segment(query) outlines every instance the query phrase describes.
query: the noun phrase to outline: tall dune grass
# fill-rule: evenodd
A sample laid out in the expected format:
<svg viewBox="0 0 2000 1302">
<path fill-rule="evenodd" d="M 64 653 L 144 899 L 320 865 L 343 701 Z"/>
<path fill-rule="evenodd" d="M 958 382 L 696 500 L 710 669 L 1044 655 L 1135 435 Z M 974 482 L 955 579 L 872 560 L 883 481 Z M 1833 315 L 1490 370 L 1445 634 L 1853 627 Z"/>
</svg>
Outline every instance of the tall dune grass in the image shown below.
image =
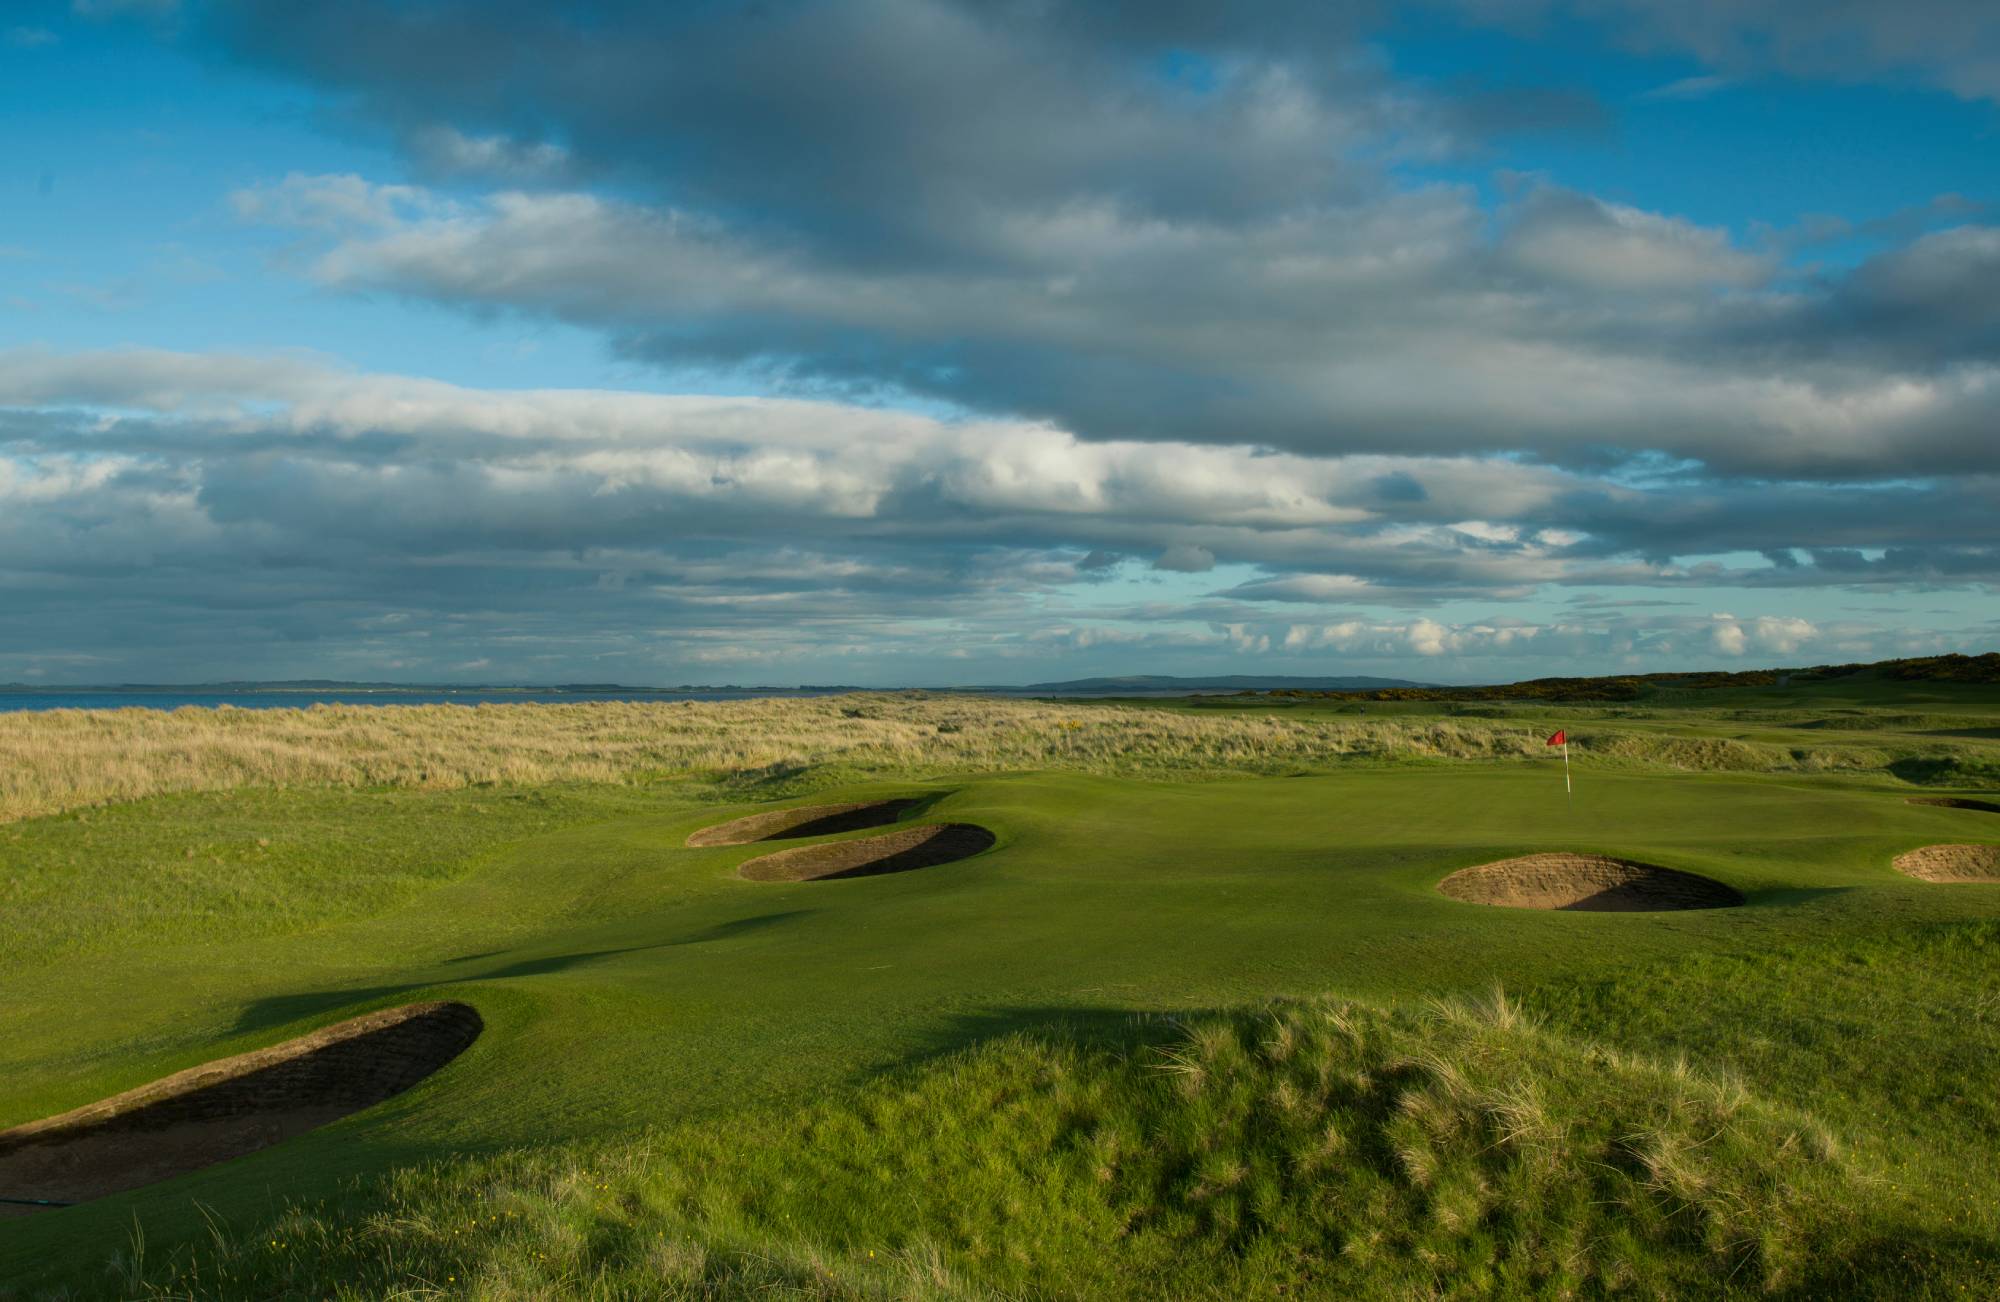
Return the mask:
<svg viewBox="0 0 2000 1302">
<path fill-rule="evenodd" d="M 899 693 L 719 702 L 336 706 L 295 709 L 61 710 L 0 715 L 0 822 L 161 794 L 260 786 L 338 785 L 448 788 L 480 784 L 638 781 L 682 774 L 739 783 L 767 782 L 810 774 L 931 773 L 1057 768 L 1119 774 L 1269 773 L 1361 760 L 1466 760 L 1544 757 L 1540 735 L 1505 721 L 1462 718 L 1332 719 L 1237 712 L 1209 714 L 1171 709 Z M 1740 742 L 1689 744 L 1656 735 L 1607 733 L 1587 740 L 1605 762 L 1699 769 L 1878 768 L 1885 758 L 1875 753 L 1800 752 Z"/>
<path fill-rule="evenodd" d="M 462 1296 L 497 1299 L 774 1296 L 846 1299 L 1037 1297 L 1660 1297 L 1774 1293 L 1857 1296 L 1875 1282 L 1854 1248 L 1885 1228 L 1914 1244 L 1819 1123 L 1689 1070 L 1544 1032 L 1500 998 L 1396 1013 L 1331 997 L 1194 1022 L 1161 1043 L 1118 1054 L 1047 1036 L 1009 1036 L 798 1112 L 740 1116 L 728 1129 L 697 1123 L 594 1149 L 519 1151 L 405 1169 L 339 1203 L 296 1206 L 254 1234 L 224 1232 L 177 1259 L 119 1258 L 128 1295 L 160 1298 Z"/>
</svg>

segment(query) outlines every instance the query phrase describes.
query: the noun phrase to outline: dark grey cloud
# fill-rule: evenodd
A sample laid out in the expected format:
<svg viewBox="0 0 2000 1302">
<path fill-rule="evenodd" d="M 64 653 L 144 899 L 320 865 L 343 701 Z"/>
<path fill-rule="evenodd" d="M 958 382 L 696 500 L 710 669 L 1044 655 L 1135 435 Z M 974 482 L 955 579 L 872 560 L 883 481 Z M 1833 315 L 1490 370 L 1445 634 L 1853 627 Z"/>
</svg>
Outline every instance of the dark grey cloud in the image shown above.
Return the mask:
<svg viewBox="0 0 2000 1302">
<path fill-rule="evenodd" d="M 447 0 L 418 7 L 363 0 L 350 6 L 216 3 L 202 9 L 205 38 L 237 58 L 315 82 L 398 134 L 429 172 L 484 175 L 513 188 L 481 198 L 311 176 L 244 192 L 243 213 L 311 234 L 325 284 L 560 319 L 602 332 L 622 356 L 663 366 L 746 372 L 795 393 L 927 396 L 996 415 L 1048 420 L 1086 439 L 1254 443 L 1306 452 L 1526 452 L 1564 466 L 1602 467 L 1656 452 L 1749 477 L 1847 478 L 1996 469 L 1994 230 L 1945 207 L 1863 268 L 1814 277 L 1789 270 L 1782 255 L 1806 230 L 1746 244 L 1728 232 L 1526 178 L 1497 215 L 1460 187 L 1408 181 L 1398 163 L 1458 156 L 1509 130 L 1601 126 L 1603 109 L 1567 88 L 1482 79 L 1432 86 L 1394 81 L 1366 44 L 1383 14 L 1376 6 L 981 3 L 964 0 L 560 7 Z M 1916 57 L 1915 24 L 1763 0 L 1743 20 L 1774 59 L 1859 44 L 1891 67 Z M 1720 62 L 1749 56 L 1720 43 L 1721 7 L 1603 2 L 1566 6 L 1639 39 L 1680 43 Z M 1472 22 L 1534 21 L 1553 5 L 1466 5 Z"/>
<path fill-rule="evenodd" d="M 1100 202 L 1144 217 L 1233 223 L 1351 191 L 1372 177 L 1346 154 L 1415 111 L 1354 54 L 1355 20 L 1340 6 L 1246 6 L 1237 15 L 1202 15 L 1199 6 L 1110 5 L 1084 17 L 1061 5 L 869 0 L 848 4 L 610 4 L 432 3 L 421 7 L 361 0 L 351 5 L 216 4 L 206 10 L 211 32 L 240 56 L 358 95 L 365 109 L 412 135 L 442 124 L 560 146 L 588 164 L 646 184 L 684 206 L 811 245 L 827 257 L 866 265 L 877 259 L 985 263 L 996 257 L 990 227 L 1016 213 Z"/>
<path fill-rule="evenodd" d="M 879 385 L 951 399 L 972 409 L 1047 418 L 1088 438 L 1262 443 L 1305 451 L 1532 452 L 1563 465 L 1609 464 L 1658 451 L 1735 474 L 1834 477 L 1994 468 L 1995 361 L 1980 343 L 1996 310 L 1979 295 L 1991 232 L 1976 226 L 1936 233 L 1827 285 L 1769 286 L 1767 260 L 1699 227 L 1537 184 L 1505 212 L 1497 237 L 1484 235 L 1481 215 L 1454 192 L 1406 192 L 1336 215 L 1242 231 L 1178 227 L 1131 228 L 1113 216 L 1080 214 L 1037 228 L 1046 277 L 834 269 L 708 221 L 578 194 L 508 194 L 470 206 L 420 194 L 415 215 L 387 215 L 399 199 L 344 178 L 300 178 L 238 196 L 245 216 L 330 231 L 314 273 L 331 285 L 398 292 L 474 308 L 542 313 L 608 331 L 627 354 L 664 362 L 762 366 L 771 377 L 832 394 Z M 1964 293 L 1953 317 L 1945 309 L 1954 285 Z"/>
</svg>

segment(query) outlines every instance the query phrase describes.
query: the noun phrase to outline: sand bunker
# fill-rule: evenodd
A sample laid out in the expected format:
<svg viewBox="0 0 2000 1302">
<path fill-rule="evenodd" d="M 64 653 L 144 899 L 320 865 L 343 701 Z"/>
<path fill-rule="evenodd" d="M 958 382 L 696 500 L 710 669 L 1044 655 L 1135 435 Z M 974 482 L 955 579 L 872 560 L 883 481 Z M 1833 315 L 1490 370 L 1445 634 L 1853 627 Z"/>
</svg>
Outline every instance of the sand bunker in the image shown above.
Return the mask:
<svg viewBox="0 0 2000 1302">
<path fill-rule="evenodd" d="M 171 1178 L 262 1149 L 383 1101 L 413 1086 L 458 1056 L 484 1027 L 475 1009 L 459 1002 L 430 1002 L 370 1013 L 273 1047 L 211 1062 L 66 1113 L 0 1132 L 0 1198 L 76 1203 Z M 0 1203 L 0 1216 L 29 1214 L 36 1208 Z"/>
<path fill-rule="evenodd" d="M 1895 857 L 1893 862 L 1896 869 L 1912 877 L 1938 883 L 2000 881 L 2000 846 L 1977 844 L 1939 844 L 1920 848 Z"/>
<path fill-rule="evenodd" d="M 1952 797 L 1930 797 L 1928 798 L 1909 798 L 1908 803 L 1919 805 L 1996 813 L 2000 813 L 2000 803 L 1968 798 Z"/>
<path fill-rule="evenodd" d="M 1438 884 L 1442 894 L 1471 903 L 1520 908 L 1589 911 L 1664 911 L 1740 906 L 1743 896 L 1726 885 L 1695 874 L 1615 858 L 1567 853 L 1544 853 L 1479 865 L 1454 873 Z"/>
<path fill-rule="evenodd" d="M 912 798 L 872 802 L 801 807 L 756 814 L 698 830 L 687 838 L 687 847 L 731 846 L 770 840 L 807 838 L 887 825 L 896 822 L 903 812 L 920 803 Z"/>
<path fill-rule="evenodd" d="M 975 855 L 995 844 L 995 837 L 985 829 L 971 824 L 944 824 L 912 827 L 875 837 L 800 847 L 761 856 L 744 863 L 738 871 L 746 880 L 770 882 L 838 879 L 897 872 L 940 865 Z"/>
</svg>

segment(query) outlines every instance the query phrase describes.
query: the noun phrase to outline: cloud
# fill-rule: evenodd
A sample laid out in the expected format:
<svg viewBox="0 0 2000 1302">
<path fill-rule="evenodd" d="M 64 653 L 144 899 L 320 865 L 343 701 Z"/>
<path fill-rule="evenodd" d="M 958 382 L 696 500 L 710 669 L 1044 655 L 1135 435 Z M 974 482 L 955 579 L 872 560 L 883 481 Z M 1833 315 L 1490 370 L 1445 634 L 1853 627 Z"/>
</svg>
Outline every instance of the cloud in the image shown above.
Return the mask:
<svg viewBox="0 0 2000 1302">
<path fill-rule="evenodd" d="M 1969 99 L 2000 99 L 2000 26 L 1985 7 L 1956 0 L 1908 0 L 1899 4 L 1823 3 L 1818 0 L 1496 0 L 1466 0 L 1467 8 L 1517 21 L 1535 14 L 1561 13 L 1607 23 L 1638 51 L 1689 53 L 1713 68 L 1746 76 L 1770 70 L 1792 76 L 1861 80 L 1920 79 Z"/>
<path fill-rule="evenodd" d="M 352 232 L 358 230 L 395 230 L 414 220 L 450 218 L 456 206 L 424 189 L 405 185 L 376 185 L 354 174 L 312 176 L 294 173 L 278 183 L 240 189 L 231 194 L 231 204 L 240 219 L 307 231 Z"/>
<path fill-rule="evenodd" d="M 1728 613 L 1713 616 L 1711 642 L 1715 650 L 1724 655 L 1738 657 L 1754 651 L 1780 656 L 1791 656 L 1823 639 L 1821 630 L 1810 621 L 1796 617 L 1760 616 L 1743 622 Z"/>
<path fill-rule="evenodd" d="M 1217 560 L 1214 553 L 1203 547 L 1186 544 L 1177 544 L 1166 549 L 1154 560 L 1154 568 L 1164 571 L 1182 573 L 1204 573 L 1213 569 Z"/>
<path fill-rule="evenodd" d="M 960 419 L 826 401 L 577 390 L 489 391 L 351 370 L 312 355 L 243 356 L 135 350 L 75 354 L 0 351 L 0 591 L 21 620 L 24 655 L 202 652 L 290 666 L 307 653 L 325 673 L 377 660 L 444 671 L 481 658 L 523 675 L 548 655 L 577 672 L 595 656 L 656 678 L 664 665 L 722 665 L 725 647 L 763 646 L 754 664 L 893 663 L 956 651 L 997 664 L 1029 647 L 1034 628 L 1084 629 L 1066 646 L 1385 659 L 1544 655 L 1518 622 L 1453 623 L 1433 614 L 1386 622 L 1379 611 L 1604 587 L 1784 592 L 1831 586 L 1901 593 L 1920 587 L 1992 591 L 2000 578 L 1990 527 L 2000 483 L 1972 476 L 1946 484 L 1769 490 L 1680 480 L 1657 490 L 1500 458 L 1283 454 L 1256 447 L 1085 440 L 1045 423 Z M 1822 644 L 1810 627 L 1776 614 L 1645 638 L 1576 640 L 1581 655 L 1804 651 Z M 1191 576 L 1229 565 L 1257 576 L 1196 597 L 1136 605 L 1123 557 Z M 1716 559 L 1714 547 L 1781 552 L 1789 563 Z"/>
<path fill-rule="evenodd" d="M 1502 256 L 1539 281 L 1610 291 L 1661 291 L 1708 286 L 1755 286 L 1767 280 L 1775 269 L 1770 259 L 1738 250 L 1725 232 L 1544 185 L 1535 187 L 1512 211 L 1510 226 L 1500 248 Z"/>
<path fill-rule="evenodd" d="M 104 19 L 130 15 L 160 19 L 175 16 L 181 9 L 180 0 L 71 0 L 71 11 L 80 17 L 88 19 Z"/>
<path fill-rule="evenodd" d="M 1301 453 L 1521 454 L 1581 470 L 1658 455 L 1741 477 L 1844 478 L 1993 469 L 2000 452 L 1986 433 L 2000 412 L 2000 298 L 1985 292 L 1989 254 L 1976 233 L 1907 239 L 1853 272 L 1788 270 L 1785 245 L 1523 177 L 1496 215 L 1470 187 L 1425 180 L 1404 165 L 1472 157 L 1490 132 L 1562 117 L 1535 88 L 1399 83 L 1367 45 L 1383 14 L 1364 5 L 1098 6 L 988 6 L 949 0 L 634 8 L 582 23 L 555 9 L 449 0 L 417 10 L 377 0 L 336 8 L 221 1 L 203 8 L 203 32 L 235 58 L 313 83 L 392 131 L 422 170 L 499 185 L 484 196 L 304 175 L 239 195 L 243 215 L 300 233 L 323 285 L 566 322 L 604 334 L 621 356 L 665 368 L 721 371 L 790 393 L 936 401 L 1000 418 L 1045 421 L 1086 439 L 1265 445 Z M 1979 24 L 1945 23 L 1956 43 L 1930 40 L 1912 17 L 1820 12 L 1778 0 L 1736 6 L 1506 0 L 1471 7 L 1475 23 L 1571 12 L 1648 47 L 1690 49 L 1723 69 L 1678 83 L 1683 96 L 1762 60 L 1798 67 L 1876 67 L 1968 59 L 1984 38 Z M 1496 94 L 1534 113 L 1467 112 Z"/>
<path fill-rule="evenodd" d="M 0 581 L 46 656 L 100 653 L 111 620 L 190 648 L 222 626 L 274 661 L 300 645 L 392 664 L 531 666 L 544 654 L 623 664 L 775 665 L 943 654 L 989 659 L 1169 646 L 1186 655 L 1421 657 L 1440 669 L 1557 657 L 1731 656 L 1887 644 L 1884 631 L 1792 626 L 1789 599 L 1814 588 L 1991 593 L 2000 569 L 1990 522 L 2000 496 L 2000 232 L 1980 205 L 1947 195 L 1871 222 L 1805 215 L 1786 228 L 1740 230 L 1514 173 L 1487 190 L 1454 180 L 1508 132 L 1601 129 L 1604 105 L 1560 86 L 1402 80 L 1372 42 L 1387 9 L 1281 0 L 1252 6 L 980 4 L 962 0 L 600 7 L 368 0 L 333 7 L 208 0 L 175 20 L 181 46 L 299 81 L 344 124 L 403 150 L 405 173 L 282 176 L 237 191 L 237 218 L 284 233 L 272 266 L 333 291 L 581 327 L 626 362 L 766 397 L 476 388 L 356 371 L 315 355 L 0 352 Z M 1902 11 L 1640 0 L 1479 0 L 1471 23 L 1569 17 L 1704 69 L 1649 96 L 1683 100 L 1768 74 L 1927 80 L 1979 96 L 1990 35 L 1919 1 Z M 1465 606 L 1607 591 L 1675 599 L 1724 590 L 1743 617 L 1666 619 L 1630 606 L 1586 620 L 1465 620 Z M 1866 240 L 1870 257 L 1805 266 L 1802 250 Z"/>
<path fill-rule="evenodd" d="M 468 135 L 447 124 L 435 124 L 412 131 L 407 149 L 430 174 L 448 178 L 469 177 L 518 184 L 564 180 L 572 170 L 569 152 L 559 145 L 543 141 L 533 142 L 518 140 L 502 134 Z"/>
<path fill-rule="evenodd" d="M 1690 100 L 1705 99 L 1730 87 L 1734 84 L 1729 78 L 1713 75 L 1697 75 L 1679 79 L 1659 86 L 1643 93 L 1639 98 L 1647 101 L 1670 100 Z"/>
<path fill-rule="evenodd" d="M 1072 214 L 1030 242 L 1040 273 L 969 277 L 929 268 L 828 263 L 681 210 L 654 210 L 584 194 L 505 192 L 468 206 L 400 185 L 377 196 L 353 177 L 297 178 L 238 197 L 241 212 L 329 236 L 315 269 L 327 285 L 402 293 L 486 312 L 514 309 L 609 331 L 628 355 L 677 364 L 744 366 L 808 393 L 880 389 L 925 393 L 975 409 L 1053 421 L 1088 438 L 1267 443 L 1300 451 L 1528 452 L 1574 466 L 1661 452 L 1741 475 L 1839 476 L 1995 467 L 2000 449 L 1982 433 L 2000 408 L 2000 357 L 1985 344 L 2000 327 L 2000 300 L 1980 295 L 1991 249 L 1984 227 L 1937 232 L 1816 290 L 1746 295 L 1771 269 L 1718 232 L 1536 185 L 1510 209 L 1497 243 L 1486 243 L 1465 200 L 1438 190 L 1399 196 L 1369 210 L 1253 230 L 1131 228 L 1112 215 Z M 1951 331 L 1928 311 L 1951 304 Z"/>
</svg>

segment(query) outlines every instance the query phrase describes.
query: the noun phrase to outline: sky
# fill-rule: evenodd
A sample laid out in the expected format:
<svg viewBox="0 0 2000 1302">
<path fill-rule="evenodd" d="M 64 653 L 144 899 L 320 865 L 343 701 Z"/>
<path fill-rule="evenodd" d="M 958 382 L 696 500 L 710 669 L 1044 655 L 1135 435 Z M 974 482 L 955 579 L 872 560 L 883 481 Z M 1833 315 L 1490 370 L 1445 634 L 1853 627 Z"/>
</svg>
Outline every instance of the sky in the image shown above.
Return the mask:
<svg viewBox="0 0 2000 1302">
<path fill-rule="evenodd" d="M 432 682 L 1003 684 L 1108 674 L 1373 674 L 1437 682 L 1842 662 L 2000 646 L 2000 12 L 1950 0 L 1429 0 L 1425 3 L 893 0 L 529 4 L 514 0 L 12 0 L 0 9 L 0 681 L 44 684 L 314 677 Z"/>
</svg>

